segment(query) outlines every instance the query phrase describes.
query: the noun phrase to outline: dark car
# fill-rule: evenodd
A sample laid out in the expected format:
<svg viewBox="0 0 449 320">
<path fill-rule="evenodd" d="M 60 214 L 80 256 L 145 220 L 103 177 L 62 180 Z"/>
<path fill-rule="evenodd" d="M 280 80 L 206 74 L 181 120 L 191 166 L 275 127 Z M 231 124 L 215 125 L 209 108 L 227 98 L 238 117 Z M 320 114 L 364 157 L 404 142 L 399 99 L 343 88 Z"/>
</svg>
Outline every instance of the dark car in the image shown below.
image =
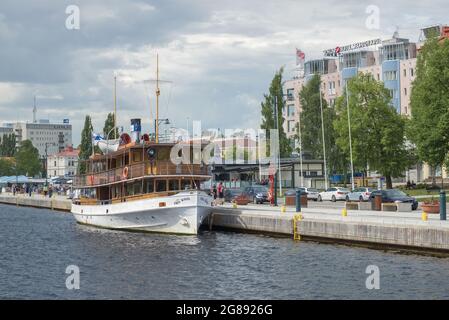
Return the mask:
<svg viewBox="0 0 449 320">
<path fill-rule="evenodd" d="M 246 187 L 244 191 L 249 197 L 251 201 L 257 204 L 261 203 L 268 202 L 268 188 L 267 188 L 263 186 L 249 186 L 251 187 Z"/>
<path fill-rule="evenodd" d="M 413 197 L 411 197 L 406 194 L 400 190 L 398 189 L 388 189 L 386 190 L 378 190 L 372 191 L 372 192 L 370 196 L 370 201 L 374 201 L 375 196 L 381 194 L 382 196 L 382 202 L 387 203 L 401 202 L 402 203 L 411 203 L 412 205 L 412 210 L 416 210 L 418 207 L 418 201 Z"/>
<path fill-rule="evenodd" d="M 238 196 L 242 194 L 244 192 L 240 189 L 225 189 L 224 194 L 224 200 L 227 202 L 232 202 L 236 196 Z"/>
</svg>

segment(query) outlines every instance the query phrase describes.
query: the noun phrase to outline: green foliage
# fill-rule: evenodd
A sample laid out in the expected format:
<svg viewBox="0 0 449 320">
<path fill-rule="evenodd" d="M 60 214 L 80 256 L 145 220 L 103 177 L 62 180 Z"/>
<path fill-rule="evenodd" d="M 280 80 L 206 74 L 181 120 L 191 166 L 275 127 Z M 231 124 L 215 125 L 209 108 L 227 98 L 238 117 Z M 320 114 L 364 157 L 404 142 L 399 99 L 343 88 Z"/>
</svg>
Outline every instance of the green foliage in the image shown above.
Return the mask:
<svg viewBox="0 0 449 320">
<path fill-rule="evenodd" d="M 0 158 L 0 177 L 3 176 L 10 176 L 15 175 L 14 163 L 10 159 L 4 158 Z"/>
<path fill-rule="evenodd" d="M 109 139 L 116 139 L 119 137 L 119 133 L 117 128 L 114 130 L 113 130 L 115 122 L 114 119 L 115 118 L 114 113 L 109 113 L 105 122 L 103 130 L 103 134 L 105 139 L 108 139 L 108 132 L 109 134 Z"/>
<path fill-rule="evenodd" d="M 82 174 L 86 172 L 86 165 L 84 160 L 90 159 L 89 158 L 92 153 L 92 136 L 93 128 L 90 115 L 86 115 L 85 120 L 84 126 L 81 135 L 81 140 L 79 157 L 80 161 L 79 162 L 79 168 L 78 172 Z"/>
<path fill-rule="evenodd" d="M 33 146 L 30 140 L 25 140 L 20 143 L 20 146 L 15 156 L 15 158 L 17 169 L 17 175 L 35 176 L 40 173 L 42 168 L 38 150 Z"/>
<path fill-rule="evenodd" d="M 15 155 L 16 147 L 16 138 L 14 134 L 10 134 L 5 134 L 2 140 L 0 136 L 0 157 L 12 157 Z"/>
<path fill-rule="evenodd" d="M 324 159 L 323 151 L 322 126 L 320 100 L 320 87 L 321 81 L 319 75 L 314 75 L 301 90 L 299 93 L 300 103 L 302 108 L 301 117 L 301 124 L 302 146 L 303 150 L 309 152 L 314 159 Z M 325 137 L 326 156 L 328 171 L 330 173 L 340 172 L 346 170 L 347 166 L 347 161 L 343 152 L 337 144 L 335 140 L 336 134 L 333 125 L 336 115 L 335 109 L 328 106 L 326 101 L 322 96 L 323 118 Z M 297 131 L 296 138 L 299 138 L 299 126 L 297 126 Z"/>
<path fill-rule="evenodd" d="M 290 157 L 292 150 L 289 139 L 288 140 L 284 131 L 283 126 L 284 119 L 282 113 L 284 107 L 283 90 L 282 85 L 282 81 L 283 67 L 279 71 L 277 71 L 271 83 L 269 90 L 269 94 L 264 94 L 264 102 L 261 103 L 261 108 L 262 120 L 261 129 L 267 130 L 267 138 L 269 138 L 269 129 L 275 129 L 276 122 L 274 118 L 274 105 L 275 97 L 277 100 L 277 108 L 279 135 L 279 145 L 281 157 Z"/>
<path fill-rule="evenodd" d="M 420 160 L 426 162 L 433 168 L 443 165 L 444 162 L 448 168 L 449 162 L 448 154 L 449 150 L 449 39 L 439 43 L 437 38 L 434 37 L 427 40 L 423 47 L 420 50 L 417 60 L 416 76 L 411 93 L 411 120 L 407 129 L 407 136 L 416 146 L 417 154 Z"/>
<path fill-rule="evenodd" d="M 377 171 L 386 177 L 387 187 L 392 188 L 391 177 L 399 177 L 409 165 L 409 159 L 405 145 L 405 128 L 406 120 L 396 112 L 391 103 L 391 98 L 389 90 L 385 88 L 382 82 L 376 81 L 371 74 L 360 74 L 348 82 L 350 116 L 352 141 L 353 159 L 355 169 L 366 171 L 367 168 Z M 336 106 L 339 116 L 333 123 L 338 135 L 336 142 L 349 157 L 349 137 L 347 111 L 346 96 L 344 95 L 337 99 Z"/>
</svg>

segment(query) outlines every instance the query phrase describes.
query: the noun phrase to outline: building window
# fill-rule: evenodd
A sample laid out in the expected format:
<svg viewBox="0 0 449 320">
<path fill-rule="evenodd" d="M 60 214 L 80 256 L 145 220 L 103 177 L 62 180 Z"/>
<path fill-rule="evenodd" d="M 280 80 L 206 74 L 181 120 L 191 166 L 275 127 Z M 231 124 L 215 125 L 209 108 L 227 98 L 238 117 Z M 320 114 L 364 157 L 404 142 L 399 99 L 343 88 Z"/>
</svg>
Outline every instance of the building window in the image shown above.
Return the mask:
<svg viewBox="0 0 449 320">
<path fill-rule="evenodd" d="M 287 116 L 292 117 L 290 116 L 294 116 L 295 112 L 295 106 L 293 105 L 288 105 L 287 108 Z"/>
<path fill-rule="evenodd" d="M 408 109 L 406 105 L 404 108 L 405 114 L 408 114 Z"/>
<path fill-rule="evenodd" d="M 384 74 L 384 80 L 387 81 L 393 81 L 397 80 L 397 72 L 395 71 L 386 71 Z"/>
<path fill-rule="evenodd" d="M 288 90 L 287 88 L 287 99 L 290 101 L 294 100 L 294 90 L 293 88 L 289 88 Z"/>
<path fill-rule="evenodd" d="M 407 71 L 405 68 L 403 71 L 404 77 L 408 76 L 407 75 Z"/>
<path fill-rule="evenodd" d="M 407 95 L 407 88 L 404 88 L 404 95 Z"/>
</svg>

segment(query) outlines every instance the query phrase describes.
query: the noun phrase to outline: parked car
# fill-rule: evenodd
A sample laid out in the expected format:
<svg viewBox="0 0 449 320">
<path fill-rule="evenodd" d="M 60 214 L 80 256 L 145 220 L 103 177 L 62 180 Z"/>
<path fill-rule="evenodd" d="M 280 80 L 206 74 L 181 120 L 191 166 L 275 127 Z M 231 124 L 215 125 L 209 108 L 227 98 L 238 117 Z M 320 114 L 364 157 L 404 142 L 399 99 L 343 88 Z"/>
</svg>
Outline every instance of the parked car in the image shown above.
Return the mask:
<svg viewBox="0 0 449 320">
<path fill-rule="evenodd" d="M 396 202 L 405 203 L 412 203 L 412 210 L 416 210 L 418 207 L 418 201 L 413 197 L 411 197 L 406 194 L 402 191 L 398 189 L 388 189 L 384 190 L 376 190 L 371 193 L 370 198 L 371 201 L 374 201 L 375 196 L 381 194 L 382 198 L 382 202 L 387 203 L 392 203 Z"/>
<path fill-rule="evenodd" d="M 285 195 L 296 195 L 296 190 L 301 190 L 301 194 L 307 194 L 307 199 L 317 201 L 319 193 L 319 192 L 317 189 L 304 187 L 300 187 L 293 190 L 290 190 L 285 193 Z"/>
<path fill-rule="evenodd" d="M 363 187 L 358 187 L 360 188 L 356 188 L 351 192 L 346 195 L 346 201 L 360 201 L 360 202 L 369 200 L 371 194 L 374 190 L 373 188 Z"/>
<path fill-rule="evenodd" d="M 329 188 L 325 191 L 319 193 L 318 197 L 318 201 L 329 200 L 334 202 L 338 200 L 346 200 L 346 195 L 351 191 L 347 188 L 337 187 L 333 187 Z"/>
<path fill-rule="evenodd" d="M 268 202 L 268 188 L 261 186 L 256 185 L 254 186 L 246 187 L 244 191 L 249 197 L 251 201 L 257 204 L 261 203 Z"/>
<path fill-rule="evenodd" d="M 225 189 L 224 194 L 224 200 L 227 202 L 232 202 L 235 198 L 243 193 L 243 190 L 239 189 L 235 188 L 237 189 Z"/>
</svg>

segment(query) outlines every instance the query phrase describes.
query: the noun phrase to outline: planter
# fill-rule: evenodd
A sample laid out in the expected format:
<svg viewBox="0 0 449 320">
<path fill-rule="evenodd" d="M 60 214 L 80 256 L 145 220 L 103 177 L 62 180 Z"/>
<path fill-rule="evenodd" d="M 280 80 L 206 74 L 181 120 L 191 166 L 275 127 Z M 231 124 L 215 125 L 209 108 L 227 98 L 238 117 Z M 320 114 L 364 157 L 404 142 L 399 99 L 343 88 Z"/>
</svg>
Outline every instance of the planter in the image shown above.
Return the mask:
<svg viewBox="0 0 449 320">
<path fill-rule="evenodd" d="M 237 204 L 238 205 L 246 205 L 251 202 L 248 196 L 242 195 L 240 195 L 235 197 L 233 202 Z"/>
<path fill-rule="evenodd" d="M 421 207 L 424 212 L 431 214 L 438 214 L 440 211 L 439 203 L 425 203 L 421 204 Z"/>
</svg>

